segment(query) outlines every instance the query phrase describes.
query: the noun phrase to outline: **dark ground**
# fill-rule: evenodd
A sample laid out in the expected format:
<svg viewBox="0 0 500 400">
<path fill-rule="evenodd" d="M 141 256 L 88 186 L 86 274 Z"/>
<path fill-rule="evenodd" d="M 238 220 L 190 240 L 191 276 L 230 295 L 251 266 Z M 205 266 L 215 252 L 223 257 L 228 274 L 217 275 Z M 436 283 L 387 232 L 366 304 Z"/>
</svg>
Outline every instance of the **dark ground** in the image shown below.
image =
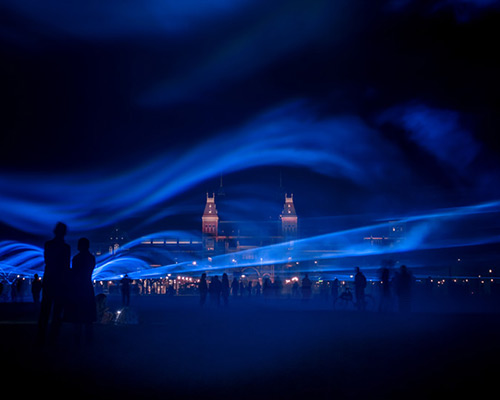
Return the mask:
<svg viewBox="0 0 500 400">
<path fill-rule="evenodd" d="M 309 398 L 415 398 L 492 395 L 496 396 L 500 359 L 500 313 L 415 312 L 410 315 L 382 314 L 374 312 L 334 311 L 326 307 L 304 306 L 299 302 L 283 301 L 271 304 L 256 300 L 236 299 L 226 308 L 208 307 L 201 310 L 196 297 L 163 297 L 132 297 L 132 307 L 139 315 L 139 323 L 132 325 L 95 325 L 93 345 L 77 348 L 73 345 L 72 325 L 63 325 L 58 348 L 34 350 L 36 312 L 32 303 L 0 303 L 0 325 L 3 387 L 12 388 L 18 397 L 32 394 L 77 395 L 108 398 L 121 396 L 145 398 Z M 109 296 L 109 306 L 115 310 L 119 307 L 119 298 Z"/>
</svg>

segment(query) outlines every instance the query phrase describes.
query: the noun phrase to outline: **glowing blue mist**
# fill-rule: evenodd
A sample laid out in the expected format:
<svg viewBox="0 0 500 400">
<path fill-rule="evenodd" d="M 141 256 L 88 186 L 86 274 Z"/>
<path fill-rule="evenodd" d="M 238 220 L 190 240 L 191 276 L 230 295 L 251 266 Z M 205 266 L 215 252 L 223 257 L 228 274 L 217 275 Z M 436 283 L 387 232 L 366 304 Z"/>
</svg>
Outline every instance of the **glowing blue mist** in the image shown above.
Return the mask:
<svg viewBox="0 0 500 400">
<path fill-rule="evenodd" d="M 248 75 L 268 65 L 289 53 L 327 35 L 330 39 L 337 36 L 331 34 L 332 26 L 338 24 L 345 28 L 339 21 L 346 18 L 345 10 L 340 11 L 337 3 L 321 0 L 313 2 L 283 2 L 280 7 L 271 6 L 267 9 L 261 8 L 258 13 L 260 17 L 245 25 L 245 29 L 241 29 L 228 35 L 220 46 L 213 49 L 208 56 L 201 58 L 196 58 L 188 64 L 194 68 L 181 71 L 178 75 L 169 76 L 141 96 L 140 103 L 146 106 L 154 106 L 170 104 L 185 100 L 208 90 L 220 88 L 220 86 Z"/>
<path fill-rule="evenodd" d="M 167 246 L 143 246 L 144 242 L 153 242 L 159 238 L 166 240 L 181 237 L 190 243 L 198 243 L 199 237 L 181 232 L 161 232 L 134 240 L 123 246 L 116 253 L 98 257 L 93 277 L 97 280 L 108 280 L 119 279 L 126 273 L 132 278 L 153 278 L 164 277 L 168 274 L 191 274 L 206 271 L 213 274 L 253 267 L 302 263 L 306 261 L 320 261 L 321 263 L 312 265 L 307 263 L 294 268 L 294 272 L 307 271 L 313 269 L 322 273 L 346 271 L 346 264 L 337 264 L 332 261 L 351 258 L 375 256 L 451 247 L 462 247 L 500 242 L 500 234 L 492 235 L 490 230 L 499 228 L 494 221 L 500 210 L 500 201 L 466 207 L 442 210 L 426 214 L 398 219 L 397 224 L 407 223 L 408 229 L 403 240 L 390 241 L 384 246 L 373 246 L 369 240 L 362 239 L 379 230 L 387 230 L 394 222 L 383 222 L 277 244 L 207 258 L 200 247 L 185 253 L 170 254 Z M 43 274 L 43 250 L 34 246 L 9 241 L 0 243 L 1 270 L 3 278 L 10 279 L 18 275 L 31 276 L 35 273 Z M 469 226 L 479 216 L 483 217 L 483 232 L 469 231 L 456 233 L 456 222 Z M 153 268 L 152 264 L 162 257 L 171 260 L 179 260 Z M 415 257 L 417 267 L 424 266 Z M 362 268 L 369 268 L 374 266 L 364 264 Z M 486 221 L 493 221 L 489 226 Z"/>
<path fill-rule="evenodd" d="M 453 11 L 457 21 L 463 23 L 465 23 L 480 15 L 482 11 L 497 10 L 500 8 L 497 0 L 440 0 L 425 4 L 424 2 L 422 10 L 433 13 L 445 10 L 449 10 Z M 391 0 L 387 2 L 386 10 L 393 12 L 397 12 L 406 10 L 416 4 L 420 5 L 422 8 L 422 2 L 411 0 Z"/>
<path fill-rule="evenodd" d="M 373 246 L 370 240 L 363 239 L 380 230 L 388 233 L 388 228 L 394 225 L 394 221 L 360 227 L 278 244 L 215 257 L 209 261 L 202 261 L 197 263 L 197 270 L 211 270 L 216 271 L 235 267 L 240 268 L 272 264 L 284 264 L 315 260 L 331 260 L 365 256 L 386 255 L 422 250 L 472 246 L 500 242 L 500 235 L 491 235 L 491 228 L 499 229 L 494 222 L 488 226 L 487 221 L 500 212 L 500 201 L 480 205 L 444 210 L 432 213 L 398 219 L 396 224 L 408 224 L 409 229 L 402 240 L 388 241 L 385 246 Z M 483 233 L 467 232 L 460 234 L 454 231 L 454 223 L 459 222 L 470 225 L 476 219 L 478 214 L 483 215 L 485 220 L 482 225 Z M 345 267 L 335 265 L 322 265 L 317 268 L 324 272 L 329 271 L 342 271 Z M 174 266 L 168 266 L 163 269 L 170 272 Z M 306 266 L 304 270 L 309 270 L 311 266 Z"/>
<path fill-rule="evenodd" d="M 119 176 L 97 170 L 92 173 L 60 175 L 30 174 L 5 174 L 0 177 L 0 205 L 3 211 L 2 222 L 24 231 L 36 234 L 45 234 L 51 231 L 55 221 L 65 221 L 72 232 L 87 231 L 106 226 L 173 199 L 177 195 L 206 180 L 218 175 L 266 165 L 281 165 L 304 166 L 322 173 L 349 179 L 360 185 L 375 185 L 387 179 L 390 167 L 392 181 L 408 178 L 403 167 L 395 169 L 386 164 L 386 160 L 402 161 L 394 148 L 356 117 L 342 117 L 320 121 L 314 119 L 305 111 L 302 103 L 295 103 L 267 114 L 239 129 L 205 142 L 184 153 L 169 152 L 145 165 L 126 171 Z M 170 205 L 161 211 L 162 215 L 179 213 L 183 206 Z M 353 137 L 356 137 L 356 145 L 352 147 Z M 376 167 L 366 168 L 367 163 Z"/>
<path fill-rule="evenodd" d="M 381 229 L 387 231 L 394 222 L 382 222 L 377 224 L 355 228 L 283 243 L 207 258 L 167 265 L 146 271 L 142 276 L 151 278 L 165 276 L 169 274 L 208 272 L 215 274 L 234 269 L 239 270 L 250 267 L 299 263 L 300 267 L 294 267 L 293 272 L 316 270 L 322 273 L 350 271 L 350 266 L 327 263 L 301 266 L 304 261 L 329 261 L 358 257 L 385 255 L 423 250 L 453 247 L 462 247 L 500 242 L 500 236 L 491 234 L 488 225 L 483 234 L 473 233 L 460 236 L 452 235 L 453 228 L 446 228 L 458 221 L 468 223 L 479 214 L 491 220 L 492 215 L 500 213 L 500 201 L 480 205 L 439 211 L 427 214 L 399 219 L 398 224 L 406 223 L 412 224 L 411 228 L 406 234 L 404 240 L 390 242 L 385 246 L 375 246 L 363 238 Z M 363 268 L 374 269 L 381 266 L 363 265 Z M 419 267 L 426 266 L 419 263 Z"/>
<path fill-rule="evenodd" d="M 33 245 L 11 241 L 2 241 L 0 244 L 0 279 L 5 280 L 11 283 L 18 275 L 31 277 L 36 273 L 41 274 L 44 266 L 44 260 L 43 249 Z"/>
<path fill-rule="evenodd" d="M 381 122 L 389 121 L 400 126 L 410 133 L 410 139 L 434 156 L 440 161 L 450 165 L 459 170 L 465 170 L 478 154 L 480 149 L 480 146 L 473 137 L 472 134 L 463 128 L 460 123 L 460 116 L 458 112 L 452 110 L 438 109 L 432 108 L 420 103 L 413 103 L 392 108 L 383 113 L 380 117 Z"/>
<path fill-rule="evenodd" d="M 42 5 L 36 2 L 24 0 L 14 1 L 6 0 L 1 3 L 4 8 L 10 9 L 38 23 L 33 25 L 32 29 L 47 32 L 53 31 L 93 40 L 98 40 L 143 35 L 165 35 L 176 34 L 187 31 L 207 20 L 230 16 L 250 2 L 250 0 L 206 0 L 202 1 L 194 0 L 175 1 L 145 0 L 139 3 L 111 0 L 106 2 L 84 1 L 61 2 L 48 0 Z"/>
</svg>

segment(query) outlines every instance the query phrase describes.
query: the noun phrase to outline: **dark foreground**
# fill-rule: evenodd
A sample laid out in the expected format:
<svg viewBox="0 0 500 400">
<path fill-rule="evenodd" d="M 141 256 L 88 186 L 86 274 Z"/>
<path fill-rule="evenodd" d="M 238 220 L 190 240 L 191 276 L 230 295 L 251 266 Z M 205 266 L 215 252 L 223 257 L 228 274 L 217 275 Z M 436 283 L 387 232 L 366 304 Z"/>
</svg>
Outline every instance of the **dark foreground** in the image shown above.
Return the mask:
<svg viewBox="0 0 500 400">
<path fill-rule="evenodd" d="M 225 307 L 200 309 L 195 297 L 150 297 L 133 299 L 132 306 L 139 316 L 139 323 L 132 325 L 96 325 L 94 342 L 91 346 L 74 347 L 71 325 L 63 325 L 58 348 L 38 351 L 32 347 L 36 330 L 34 305 L 27 303 L 0 303 L 0 331 L 2 360 L 2 382 L 18 396 L 37 394 L 64 396 L 87 395 L 96 398 L 118 397 L 177 398 L 261 399 L 274 398 L 418 398 L 439 397 L 496 395 L 500 361 L 500 313 L 416 313 L 405 316 L 396 314 L 362 313 L 351 311 L 338 312 L 299 304 L 285 306 L 243 301 Z M 111 308 L 118 309 L 117 299 L 109 298 Z"/>
</svg>

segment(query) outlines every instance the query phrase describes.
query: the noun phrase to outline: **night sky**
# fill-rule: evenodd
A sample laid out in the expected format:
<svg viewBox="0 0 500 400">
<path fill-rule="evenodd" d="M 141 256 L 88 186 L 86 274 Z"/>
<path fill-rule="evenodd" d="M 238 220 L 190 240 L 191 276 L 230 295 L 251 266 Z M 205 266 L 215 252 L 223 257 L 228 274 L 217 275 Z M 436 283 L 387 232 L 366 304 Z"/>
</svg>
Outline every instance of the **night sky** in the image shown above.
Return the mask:
<svg viewBox="0 0 500 400">
<path fill-rule="evenodd" d="M 496 2 L 487 0 L 397 1 L 264 1 L 238 0 L 109 2 L 83 1 L 74 2 L 5 0 L 0 3 L 0 75 L 1 79 L 0 198 L 2 238 L 46 239 L 56 221 L 63 220 L 76 235 L 125 225 L 132 235 L 179 226 L 198 227 L 207 192 L 218 191 L 222 174 L 226 196 L 226 217 L 236 219 L 277 217 L 283 202 L 282 192 L 293 192 L 297 211 L 303 220 L 324 218 L 328 230 L 337 230 L 340 216 L 361 215 L 364 220 L 432 212 L 453 207 L 473 206 L 500 199 L 499 80 L 498 41 L 500 34 L 500 12 Z"/>
</svg>

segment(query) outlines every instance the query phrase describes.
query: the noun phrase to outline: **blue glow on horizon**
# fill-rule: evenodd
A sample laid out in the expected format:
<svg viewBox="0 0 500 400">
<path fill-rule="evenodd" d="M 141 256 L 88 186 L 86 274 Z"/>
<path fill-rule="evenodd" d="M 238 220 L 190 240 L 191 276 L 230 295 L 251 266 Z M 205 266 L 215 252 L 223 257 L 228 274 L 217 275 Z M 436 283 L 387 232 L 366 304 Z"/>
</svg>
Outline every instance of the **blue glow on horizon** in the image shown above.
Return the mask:
<svg viewBox="0 0 500 400">
<path fill-rule="evenodd" d="M 123 246 L 113 255 L 108 254 L 97 257 L 97 265 L 93 275 L 94 280 L 116 280 L 127 274 L 133 279 L 141 279 L 165 277 L 169 274 L 190 274 L 203 272 L 220 273 L 234 269 L 240 270 L 244 268 L 309 261 L 330 261 L 360 257 L 386 255 L 432 249 L 440 249 L 452 247 L 463 247 L 500 242 L 500 235 L 484 235 L 466 234 L 462 236 L 444 235 L 439 234 L 443 229 L 448 233 L 447 226 L 457 221 L 468 222 L 467 218 L 480 214 L 489 219 L 500 212 L 500 201 L 440 211 L 401 219 L 396 223 L 413 223 L 404 240 L 389 246 L 373 246 L 362 240 L 363 236 L 377 229 L 389 227 L 393 222 L 384 222 L 330 233 L 227 254 L 218 255 L 208 259 L 201 252 L 197 254 L 191 252 L 183 255 L 184 259 L 178 262 L 152 268 L 156 250 L 163 256 L 169 257 L 168 251 L 163 248 L 140 247 L 142 241 L 157 238 L 178 238 L 180 234 L 192 240 L 201 239 L 197 236 L 179 231 L 161 232 L 136 239 Z M 6 279 L 13 276 L 31 276 L 35 273 L 43 275 L 43 249 L 31 245 L 9 241 L 0 243 L 1 276 Z M 338 273 L 352 268 L 345 265 L 329 264 L 318 264 L 315 271 L 323 274 Z M 294 271 L 311 272 L 315 267 L 306 266 L 294 269 Z M 367 269 L 376 268 L 369 264 L 361 266 Z M 420 268 L 421 264 L 409 266 Z"/>
</svg>

